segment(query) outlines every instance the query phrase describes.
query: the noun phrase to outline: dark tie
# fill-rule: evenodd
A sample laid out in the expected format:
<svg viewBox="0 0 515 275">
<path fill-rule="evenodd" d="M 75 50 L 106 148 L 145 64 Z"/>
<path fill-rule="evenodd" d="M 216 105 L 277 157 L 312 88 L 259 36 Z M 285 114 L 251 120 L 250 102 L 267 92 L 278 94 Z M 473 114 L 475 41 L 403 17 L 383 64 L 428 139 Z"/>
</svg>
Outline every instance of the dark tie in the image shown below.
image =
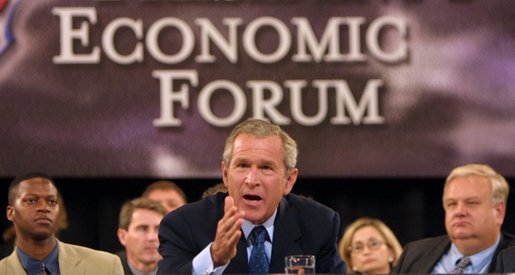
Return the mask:
<svg viewBox="0 0 515 275">
<path fill-rule="evenodd" d="M 466 256 L 464 256 L 457 261 L 456 265 L 453 270 L 451 270 L 450 274 L 463 274 L 466 267 L 470 265 L 471 265 L 471 261 L 470 257 Z"/>
<path fill-rule="evenodd" d="M 249 240 L 253 246 L 250 257 L 249 262 L 249 274 L 267 274 L 269 269 L 269 261 L 265 249 L 265 240 L 271 241 L 266 230 L 263 226 L 256 226 L 252 231 L 249 236 Z"/>
<path fill-rule="evenodd" d="M 42 262 L 41 265 L 41 269 L 40 274 L 43 275 L 49 275 L 50 273 L 47 269 L 44 262 Z"/>
</svg>

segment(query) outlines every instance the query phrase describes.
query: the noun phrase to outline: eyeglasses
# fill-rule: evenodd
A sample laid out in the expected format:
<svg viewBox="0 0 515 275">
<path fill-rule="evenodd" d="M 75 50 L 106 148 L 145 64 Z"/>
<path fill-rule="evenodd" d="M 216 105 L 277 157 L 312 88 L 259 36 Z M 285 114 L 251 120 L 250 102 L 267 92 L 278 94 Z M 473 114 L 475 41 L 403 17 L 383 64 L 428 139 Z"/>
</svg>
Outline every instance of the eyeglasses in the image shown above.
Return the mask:
<svg viewBox="0 0 515 275">
<path fill-rule="evenodd" d="M 348 252 L 351 253 L 359 254 L 363 252 L 365 248 L 365 244 L 361 242 L 358 242 L 352 246 L 348 247 Z M 378 240 L 372 239 L 370 239 L 366 244 L 366 245 L 369 249 L 370 250 L 377 250 L 385 243 L 383 242 Z"/>
</svg>

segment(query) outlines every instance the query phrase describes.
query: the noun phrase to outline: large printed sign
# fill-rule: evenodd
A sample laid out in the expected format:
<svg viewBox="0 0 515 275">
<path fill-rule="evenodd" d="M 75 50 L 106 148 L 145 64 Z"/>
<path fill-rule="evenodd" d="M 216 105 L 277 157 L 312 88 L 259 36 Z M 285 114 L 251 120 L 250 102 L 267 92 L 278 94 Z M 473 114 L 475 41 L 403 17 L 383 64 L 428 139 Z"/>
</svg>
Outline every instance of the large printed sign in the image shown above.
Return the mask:
<svg viewBox="0 0 515 275">
<path fill-rule="evenodd" d="M 12 176 L 27 170 L 39 170 L 62 176 L 219 177 L 224 139 L 236 124 L 250 117 L 266 118 L 280 125 L 299 142 L 299 166 L 301 176 L 317 177 L 442 176 L 455 166 L 470 162 L 488 163 L 507 176 L 515 176 L 515 35 L 515 10 L 511 1 L 435 1 L 259 0 L 195 0 L 187 1 L 161 0 L 64 0 L 30 1 L 0 1 L 1 52 L 0 59 L 0 148 L 0 176 Z"/>
</svg>

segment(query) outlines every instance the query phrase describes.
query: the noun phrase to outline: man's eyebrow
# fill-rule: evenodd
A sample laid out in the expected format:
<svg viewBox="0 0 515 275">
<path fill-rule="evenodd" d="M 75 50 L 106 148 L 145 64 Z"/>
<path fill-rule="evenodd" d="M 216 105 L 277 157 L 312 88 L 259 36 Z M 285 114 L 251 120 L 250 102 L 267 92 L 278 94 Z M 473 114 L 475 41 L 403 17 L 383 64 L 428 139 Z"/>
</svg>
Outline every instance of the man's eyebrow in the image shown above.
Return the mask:
<svg viewBox="0 0 515 275">
<path fill-rule="evenodd" d="M 267 160 L 260 162 L 260 165 L 270 166 L 274 166 L 277 164 L 273 161 Z"/>
<path fill-rule="evenodd" d="M 480 196 L 469 196 L 471 197 L 459 198 L 448 198 L 443 201 L 449 201 L 464 200 L 478 199 L 482 199 L 481 198 Z"/>
</svg>

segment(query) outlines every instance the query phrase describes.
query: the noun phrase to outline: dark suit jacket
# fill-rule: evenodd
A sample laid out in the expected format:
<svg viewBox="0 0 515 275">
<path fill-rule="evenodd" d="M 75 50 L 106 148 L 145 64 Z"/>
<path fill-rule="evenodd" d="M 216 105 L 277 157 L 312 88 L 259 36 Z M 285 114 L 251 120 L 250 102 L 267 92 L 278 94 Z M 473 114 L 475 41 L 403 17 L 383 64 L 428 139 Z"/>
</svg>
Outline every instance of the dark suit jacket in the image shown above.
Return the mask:
<svg viewBox="0 0 515 275">
<path fill-rule="evenodd" d="M 512 247 L 505 249 L 500 252 L 497 258 L 497 266 L 495 272 L 496 273 L 511 273 L 515 272 L 515 247 Z"/>
<path fill-rule="evenodd" d="M 338 254 L 336 245 L 338 237 L 340 223 L 338 214 L 332 210 L 310 199 L 291 194 L 283 198 L 279 206 L 274 226 L 274 230 L 270 268 L 270 273 L 284 273 L 284 257 L 288 255 L 303 254 L 316 255 L 316 273 L 345 273 L 345 265 Z M 217 224 L 224 214 L 224 199 L 227 193 L 219 193 L 196 202 L 186 205 L 168 214 L 162 221 L 159 228 L 160 252 L 163 258 L 158 265 L 158 274 L 192 274 L 192 259 L 214 240 Z M 248 274 L 247 245 L 245 238 L 242 233 L 242 237 L 237 245 L 237 255 L 231 260 L 224 273 Z"/>
<path fill-rule="evenodd" d="M 437 237 L 424 239 L 408 243 L 405 247 L 397 265 L 394 269 L 392 273 L 430 273 L 440 259 L 450 248 L 451 242 L 447 235 Z M 494 253 L 493 258 L 488 270 L 488 274 L 495 271 L 496 263 L 496 257 L 501 250 L 515 245 L 515 237 L 506 233 L 502 233 L 500 242 Z"/>
<path fill-rule="evenodd" d="M 128 264 L 127 255 L 125 250 L 122 250 L 115 253 L 120 259 L 123 267 L 124 273 L 126 275 L 133 275 L 132 271 L 129 266 Z"/>
</svg>

